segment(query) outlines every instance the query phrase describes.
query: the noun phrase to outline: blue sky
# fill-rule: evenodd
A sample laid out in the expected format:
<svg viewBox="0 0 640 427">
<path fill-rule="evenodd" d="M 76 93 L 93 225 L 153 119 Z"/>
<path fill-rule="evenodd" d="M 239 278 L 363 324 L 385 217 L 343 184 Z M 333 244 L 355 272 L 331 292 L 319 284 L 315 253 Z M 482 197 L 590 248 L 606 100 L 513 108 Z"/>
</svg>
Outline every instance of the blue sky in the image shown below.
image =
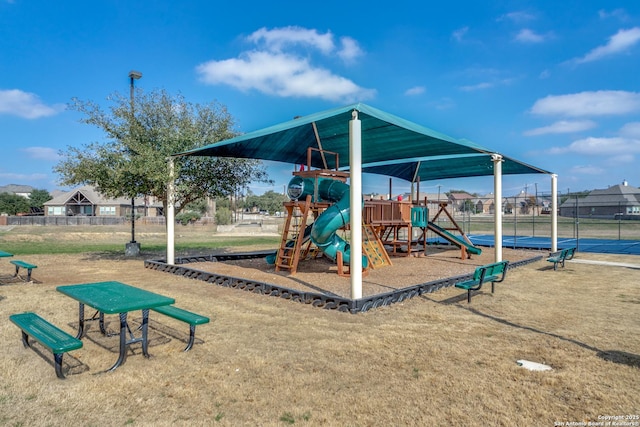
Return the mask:
<svg viewBox="0 0 640 427">
<path fill-rule="evenodd" d="M 135 84 L 144 90 L 163 88 L 194 103 L 219 102 L 227 106 L 241 132 L 248 132 L 308 114 L 360 101 L 456 138 L 467 138 L 490 149 L 558 174 L 558 191 L 604 188 L 626 181 L 640 188 L 640 1 L 476 1 L 424 2 L 399 0 L 390 4 L 355 1 L 287 2 L 136 1 L 87 1 L 0 0 L 0 184 L 25 184 L 49 190 L 60 188 L 53 170 L 60 149 L 103 140 L 103 135 L 95 128 L 79 123 L 80 115 L 65 108 L 73 97 L 109 106 L 108 96 L 114 93 L 129 94 L 128 71 L 139 70 L 144 76 Z M 422 182 L 421 191 L 434 192 L 460 188 L 483 194 L 492 191 L 492 177 Z M 525 189 L 549 192 L 550 179 L 545 175 L 505 176 L 503 193 L 509 196 Z M 367 175 L 362 179 L 365 192 L 387 193 L 389 179 Z M 269 167 L 276 191 L 281 191 L 294 166 Z M 408 182 L 393 180 L 394 193 L 410 189 Z M 257 193 L 270 189 L 259 183 L 252 190 Z"/>
</svg>

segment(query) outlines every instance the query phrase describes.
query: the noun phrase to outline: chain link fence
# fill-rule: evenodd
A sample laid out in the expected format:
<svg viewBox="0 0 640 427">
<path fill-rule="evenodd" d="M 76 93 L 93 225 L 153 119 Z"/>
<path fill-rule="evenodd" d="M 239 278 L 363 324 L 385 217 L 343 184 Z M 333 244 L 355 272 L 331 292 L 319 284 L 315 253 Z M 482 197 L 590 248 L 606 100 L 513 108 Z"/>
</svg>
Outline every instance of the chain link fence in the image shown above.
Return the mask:
<svg viewBox="0 0 640 427">
<path fill-rule="evenodd" d="M 640 240 L 640 193 L 626 193 L 618 195 L 604 194 L 592 194 L 569 194 L 559 195 L 557 225 L 558 223 L 558 238 L 586 238 L 628 240 Z M 551 194 L 530 195 L 522 194 L 521 195 L 503 198 L 503 235 L 551 237 Z M 450 202 L 447 209 L 461 228 L 468 234 L 492 234 L 494 230 L 494 204 L 492 198 L 472 198 L 462 201 Z M 434 203 L 428 203 L 431 219 L 439 207 Z M 447 222 L 446 216 L 440 215 L 436 222 Z"/>
</svg>

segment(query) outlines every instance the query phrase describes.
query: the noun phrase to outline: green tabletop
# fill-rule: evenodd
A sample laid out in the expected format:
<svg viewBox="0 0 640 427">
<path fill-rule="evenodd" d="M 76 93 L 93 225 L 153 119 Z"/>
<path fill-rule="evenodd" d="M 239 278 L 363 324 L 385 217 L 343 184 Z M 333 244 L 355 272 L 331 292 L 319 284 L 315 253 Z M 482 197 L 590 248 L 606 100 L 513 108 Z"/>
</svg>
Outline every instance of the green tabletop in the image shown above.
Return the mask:
<svg viewBox="0 0 640 427">
<path fill-rule="evenodd" d="M 0 252 L 0 257 L 13 257 L 13 254 L 7 252 L 1 251 Z"/>
<path fill-rule="evenodd" d="M 62 286 L 57 287 L 58 291 L 68 296 L 105 314 L 123 313 L 136 310 L 143 310 L 166 305 L 170 305 L 174 303 L 174 299 L 115 281 L 102 282 Z"/>
</svg>

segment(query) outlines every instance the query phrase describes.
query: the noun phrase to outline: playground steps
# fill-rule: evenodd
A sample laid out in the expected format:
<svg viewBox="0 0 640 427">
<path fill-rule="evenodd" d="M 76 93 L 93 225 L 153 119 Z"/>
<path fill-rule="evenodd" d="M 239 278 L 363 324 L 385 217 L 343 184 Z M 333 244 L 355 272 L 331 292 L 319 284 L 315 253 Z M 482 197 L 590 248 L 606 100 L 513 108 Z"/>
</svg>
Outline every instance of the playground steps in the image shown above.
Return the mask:
<svg viewBox="0 0 640 427">
<path fill-rule="evenodd" d="M 372 225 L 367 224 L 363 224 L 363 252 L 369 260 L 370 266 L 375 269 L 380 267 L 392 265 L 390 258 L 380 238 L 374 229 Z"/>
<path fill-rule="evenodd" d="M 297 201 L 284 204 L 287 211 L 287 217 L 284 225 L 282 237 L 276 258 L 275 267 L 276 271 L 289 270 L 292 275 L 296 273 L 301 253 L 301 249 L 305 240 L 304 233 L 307 225 L 307 221 L 309 210 L 311 203 L 311 196 L 308 196 L 303 203 Z"/>
</svg>

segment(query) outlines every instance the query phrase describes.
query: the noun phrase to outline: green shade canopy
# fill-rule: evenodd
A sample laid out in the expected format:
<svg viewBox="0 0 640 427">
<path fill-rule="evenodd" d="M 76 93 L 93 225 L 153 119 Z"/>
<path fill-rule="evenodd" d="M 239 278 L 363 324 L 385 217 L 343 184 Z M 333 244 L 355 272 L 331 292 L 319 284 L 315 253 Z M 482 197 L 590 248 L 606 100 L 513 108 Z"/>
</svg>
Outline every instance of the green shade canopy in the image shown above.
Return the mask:
<svg viewBox="0 0 640 427">
<path fill-rule="evenodd" d="M 489 175 L 493 174 L 491 156 L 494 152 L 470 141 L 451 137 L 364 104 L 358 103 L 301 117 L 276 125 L 213 144 L 176 154 L 175 156 L 211 156 L 245 158 L 279 161 L 294 164 L 307 164 L 307 148 L 310 147 L 338 154 L 322 156 L 319 151 L 312 151 L 311 166 L 315 168 L 344 169 L 349 167 L 349 123 L 356 111 L 361 124 L 362 134 L 362 158 L 363 172 L 392 176 L 412 181 L 419 175 L 422 181 L 435 179 Z M 502 173 L 523 174 L 548 172 L 505 157 Z"/>
<path fill-rule="evenodd" d="M 438 156 L 395 160 L 363 165 L 362 171 L 367 173 L 380 174 L 400 178 L 411 182 L 432 180 L 454 178 L 493 175 L 493 165 L 492 154 L 470 154 L 468 155 Z M 548 172 L 507 157 L 502 156 L 502 174 L 536 174 L 543 173 L 548 174 Z"/>
</svg>

